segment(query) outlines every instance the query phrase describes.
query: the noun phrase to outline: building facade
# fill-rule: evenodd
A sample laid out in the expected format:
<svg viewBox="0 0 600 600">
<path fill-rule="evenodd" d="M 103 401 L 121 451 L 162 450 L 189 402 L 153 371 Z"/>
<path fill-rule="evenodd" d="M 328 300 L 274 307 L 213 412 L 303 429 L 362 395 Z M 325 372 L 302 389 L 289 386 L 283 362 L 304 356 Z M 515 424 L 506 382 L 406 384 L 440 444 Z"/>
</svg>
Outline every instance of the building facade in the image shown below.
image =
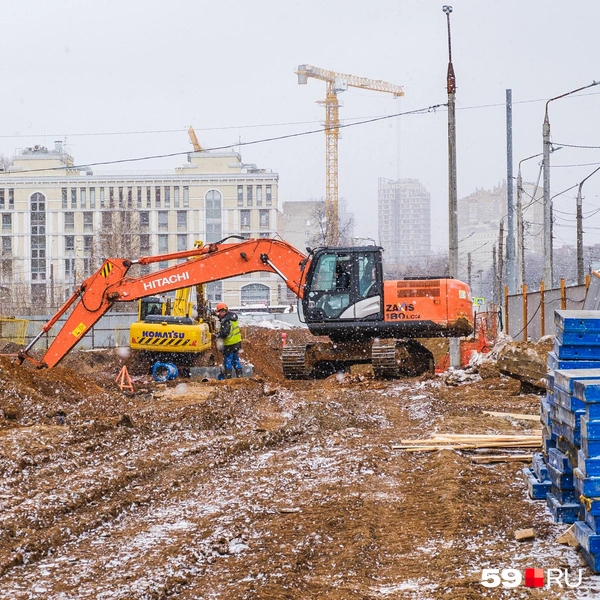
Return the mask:
<svg viewBox="0 0 600 600">
<path fill-rule="evenodd" d="M 379 243 L 385 250 L 384 259 L 387 264 L 402 265 L 412 263 L 419 260 L 426 261 L 431 254 L 431 201 L 430 194 L 422 184 L 416 179 L 406 179 L 392 180 L 380 178 L 378 185 L 378 225 Z"/>
<path fill-rule="evenodd" d="M 507 189 L 506 181 L 490 190 L 479 189 L 458 201 L 459 277 L 472 285 L 477 296 L 488 295 L 493 283 L 489 273 L 494 265 L 494 253 L 499 250 L 500 222 L 504 221 L 504 254 L 506 254 L 506 243 L 508 222 Z M 523 250 L 525 259 L 543 255 L 543 249 L 543 188 L 536 188 L 534 184 L 524 182 L 521 192 L 521 200 L 523 216 Z M 517 243 L 516 229 L 518 221 L 516 208 L 517 204 L 517 189 L 513 195 L 515 206 L 515 243 Z M 516 258 L 519 259 L 520 253 L 516 247 Z"/>
<path fill-rule="evenodd" d="M 16 154 L 10 167 L 0 174 L 0 212 L 2 216 L 0 276 L 2 312 L 15 311 L 25 307 L 55 308 L 71 295 L 77 284 L 96 271 L 107 256 L 134 258 L 191 249 L 196 240 L 215 242 L 232 235 L 246 237 L 273 237 L 277 232 L 280 216 L 278 209 L 278 174 L 243 163 L 240 155 L 234 151 L 216 152 L 201 151 L 188 154 L 188 163 L 171 171 L 130 173 L 95 173 L 89 168 L 79 168 L 61 143 L 57 142 L 52 150 L 42 146 L 27 148 Z M 209 284 L 207 291 L 210 301 L 224 301 L 231 306 L 250 304 L 276 304 L 280 303 L 278 277 L 267 273 L 256 273 Z M 173 264 L 162 260 L 152 265 L 131 267 L 130 275 L 135 276 Z"/>
</svg>

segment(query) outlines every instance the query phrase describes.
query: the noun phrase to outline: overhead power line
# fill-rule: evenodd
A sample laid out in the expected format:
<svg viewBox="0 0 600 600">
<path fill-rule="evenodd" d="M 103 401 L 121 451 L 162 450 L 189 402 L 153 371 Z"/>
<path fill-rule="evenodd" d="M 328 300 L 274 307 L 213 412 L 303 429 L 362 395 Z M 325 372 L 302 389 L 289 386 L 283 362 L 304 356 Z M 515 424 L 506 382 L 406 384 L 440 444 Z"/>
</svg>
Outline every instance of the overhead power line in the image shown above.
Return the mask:
<svg viewBox="0 0 600 600">
<path fill-rule="evenodd" d="M 205 148 L 205 151 L 212 151 L 228 149 L 235 147 L 248 146 L 257 144 L 277 141 L 321 133 L 326 130 L 324 127 L 318 129 L 266 138 L 245 142 L 240 141 L 233 143 L 209 148 Z M 184 152 L 178 152 L 117 160 L 92 162 L 80 165 L 74 165 L 68 168 L 75 170 L 93 166 L 118 164 L 188 155 L 192 151 L 188 150 Z M 375 117 L 354 123 L 340 124 L 340 129 L 364 125 L 380 121 L 407 115 L 417 115 L 430 113 L 445 105 L 443 104 L 438 104 L 427 107 L 379 117 Z M 40 171 L 64 170 L 64 166 L 62 167 L 46 168 L 34 169 L 19 171 L 19 173 L 30 173 Z"/>
<path fill-rule="evenodd" d="M 560 143 L 556 142 L 553 142 L 553 146 L 557 146 L 574 148 L 587 149 L 600 149 L 600 146 L 583 145 L 567 144 Z"/>
<path fill-rule="evenodd" d="M 0 139 L 12 139 L 49 137 L 53 138 L 97 136 L 134 135 L 162 134 L 186 132 L 188 128 L 187 127 L 159 130 L 147 130 L 79 133 L 63 133 L 57 134 L 53 133 L 25 134 L 0 134 Z M 270 127 L 279 127 L 299 125 L 308 125 L 321 122 L 320 120 L 312 120 L 308 121 L 297 121 L 276 123 L 256 124 L 248 124 L 227 126 L 211 127 L 195 127 L 195 131 L 220 131 Z M 488 104 L 459 107 L 456 108 L 461 111 L 472 110 L 476 110 L 488 108 L 505 108 L 505 102 Z M 362 121 L 374 118 L 378 119 L 398 116 L 411 113 L 401 113 L 400 115 L 396 115 L 360 117 L 346 117 L 345 121 Z M 548 98 L 517 101 L 513 101 L 513 105 L 546 102 Z M 587 94 L 578 94 L 578 97 L 596 95 L 600 94 L 600 92 L 591 92 Z M 439 105 L 441 111 L 445 108 L 447 104 Z M 588 146 L 572 146 L 575 147 L 588 148 Z M 593 146 L 589 146 L 589 148 L 598 148 Z M 565 146 L 569 146 L 566 144 L 559 144 Z"/>
</svg>

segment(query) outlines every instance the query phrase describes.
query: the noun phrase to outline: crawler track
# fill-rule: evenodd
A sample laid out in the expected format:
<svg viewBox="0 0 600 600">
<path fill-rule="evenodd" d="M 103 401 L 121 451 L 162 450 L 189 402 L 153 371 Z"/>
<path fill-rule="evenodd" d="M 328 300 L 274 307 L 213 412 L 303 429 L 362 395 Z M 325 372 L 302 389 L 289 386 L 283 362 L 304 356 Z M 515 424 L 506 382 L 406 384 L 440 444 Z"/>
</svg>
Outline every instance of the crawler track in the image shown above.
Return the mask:
<svg viewBox="0 0 600 600">
<path fill-rule="evenodd" d="M 287 379 L 308 379 L 310 375 L 310 371 L 307 369 L 306 360 L 306 345 L 286 345 L 282 351 L 282 366 L 284 377 Z"/>
</svg>

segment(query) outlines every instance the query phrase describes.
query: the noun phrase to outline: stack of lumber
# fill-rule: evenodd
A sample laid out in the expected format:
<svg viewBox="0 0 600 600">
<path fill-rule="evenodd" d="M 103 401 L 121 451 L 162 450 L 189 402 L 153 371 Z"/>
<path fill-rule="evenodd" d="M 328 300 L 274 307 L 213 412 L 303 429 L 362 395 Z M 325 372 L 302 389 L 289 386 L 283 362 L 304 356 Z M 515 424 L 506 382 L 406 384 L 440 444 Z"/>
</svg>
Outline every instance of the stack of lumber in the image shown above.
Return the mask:
<svg viewBox="0 0 600 600">
<path fill-rule="evenodd" d="M 400 444 L 391 447 L 396 450 L 403 450 L 409 452 L 426 452 L 447 449 L 461 450 L 466 449 L 501 448 L 536 448 L 542 445 L 541 432 L 534 432 L 533 434 L 511 435 L 465 434 L 436 434 L 428 439 L 402 439 Z"/>
</svg>

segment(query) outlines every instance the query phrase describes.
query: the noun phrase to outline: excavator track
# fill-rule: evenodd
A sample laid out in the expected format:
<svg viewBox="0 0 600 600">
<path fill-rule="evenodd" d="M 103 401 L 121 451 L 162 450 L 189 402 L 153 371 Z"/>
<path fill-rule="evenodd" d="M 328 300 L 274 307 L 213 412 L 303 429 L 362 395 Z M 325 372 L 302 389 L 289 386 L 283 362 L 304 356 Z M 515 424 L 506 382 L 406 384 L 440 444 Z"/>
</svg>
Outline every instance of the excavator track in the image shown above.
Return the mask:
<svg viewBox="0 0 600 600">
<path fill-rule="evenodd" d="M 284 377 L 287 379 L 309 379 L 310 373 L 306 364 L 306 345 L 286 345 L 282 351 L 282 365 Z"/>
<path fill-rule="evenodd" d="M 371 356 L 374 375 L 379 378 L 395 378 L 417 376 L 433 370 L 433 354 L 421 344 L 413 339 L 401 340 L 386 339 L 373 341 Z"/>
<path fill-rule="evenodd" d="M 339 343 L 321 342 L 305 345 L 286 345 L 282 352 L 282 367 L 285 378 L 298 380 L 303 379 L 324 378 L 338 371 L 347 369 L 354 364 L 365 363 L 370 351 L 374 375 L 378 378 L 397 378 L 417 376 L 433 369 L 433 355 L 428 349 L 414 339 L 397 340 L 393 339 L 379 339 L 372 342 Z"/>
<path fill-rule="evenodd" d="M 397 376 L 398 367 L 396 361 L 396 340 L 374 340 L 373 342 L 371 355 L 372 359 L 372 365 L 375 376 L 379 378 L 392 378 Z"/>
</svg>

